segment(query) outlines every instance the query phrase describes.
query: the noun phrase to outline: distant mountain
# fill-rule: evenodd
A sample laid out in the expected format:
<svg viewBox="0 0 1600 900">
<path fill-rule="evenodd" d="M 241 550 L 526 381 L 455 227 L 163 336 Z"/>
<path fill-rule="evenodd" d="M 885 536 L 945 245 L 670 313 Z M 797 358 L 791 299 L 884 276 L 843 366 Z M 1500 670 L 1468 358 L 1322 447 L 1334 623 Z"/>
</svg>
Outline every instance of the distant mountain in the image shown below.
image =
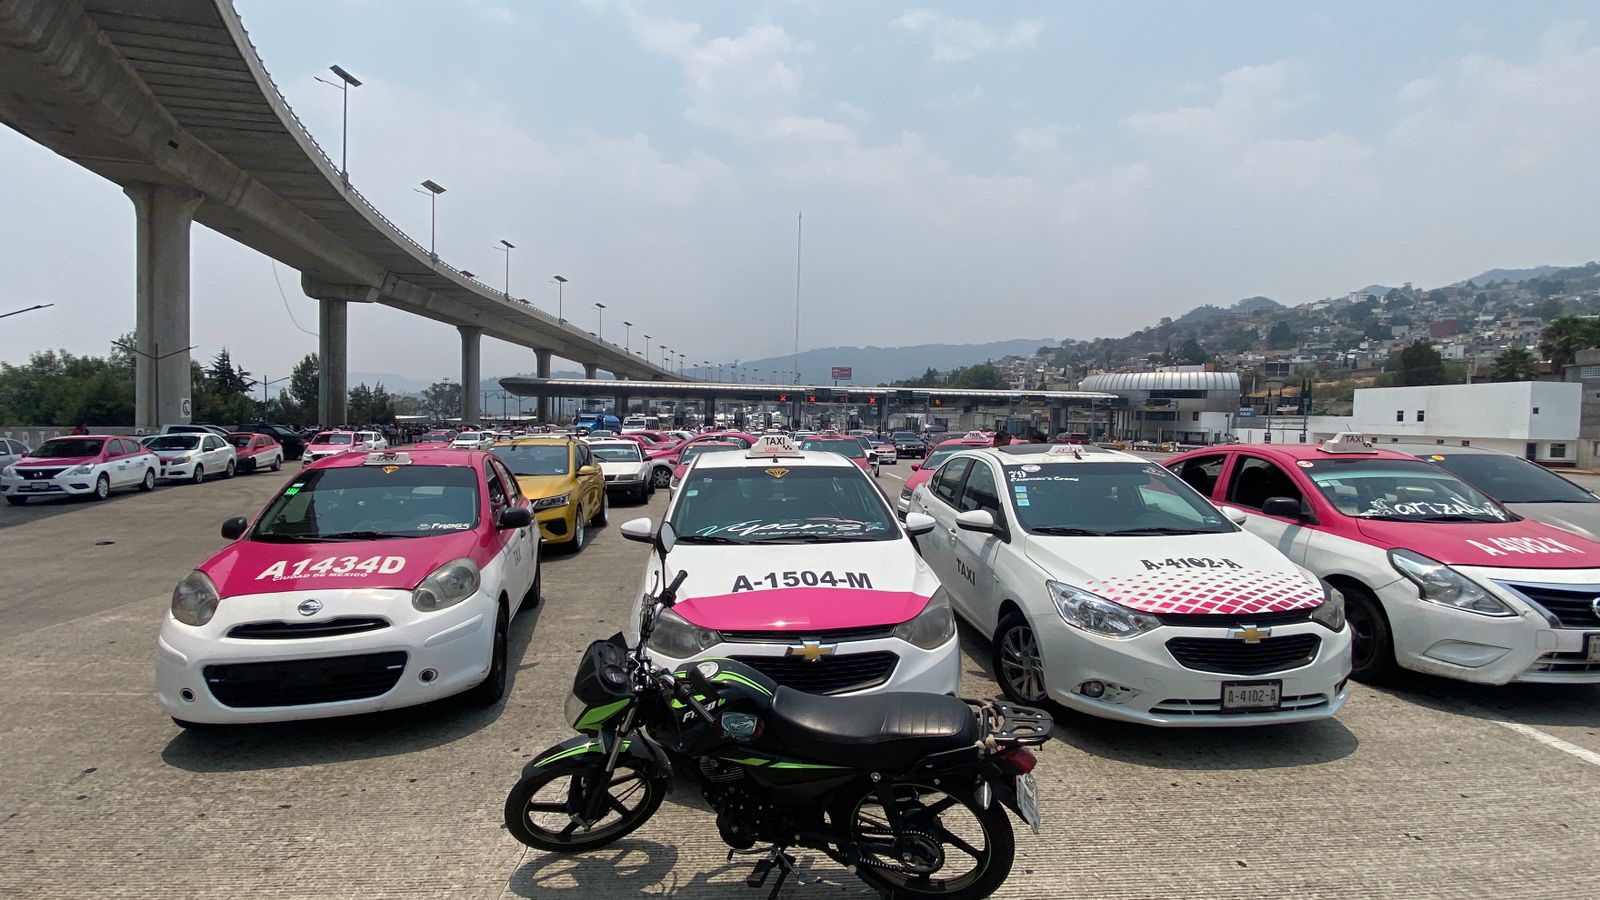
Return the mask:
<svg viewBox="0 0 1600 900">
<path fill-rule="evenodd" d="M 925 344 L 902 347 L 829 347 L 803 351 L 797 359 L 802 381 L 827 384 L 832 366 L 853 367 L 852 384 L 873 385 L 922 375 L 929 367 L 942 371 L 1013 355 L 1030 356 L 1041 346 L 1055 346 L 1060 342 L 1056 338 L 1037 337 L 975 344 Z M 784 377 L 796 367 L 793 355 L 761 359 L 740 360 L 740 366 L 757 368 L 763 381 Z"/>
<path fill-rule="evenodd" d="M 1245 313 L 1250 313 L 1266 309 L 1279 309 L 1284 307 L 1276 301 L 1264 296 L 1255 296 L 1240 300 L 1232 308 Z"/>
<path fill-rule="evenodd" d="M 1449 286 L 1457 287 L 1470 282 L 1480 286 L 1493 282 L 1504 281 L 1514 283 L 1520 283 L 1537 278 L 1544 278 L 1569 268 L 1565 266 L 1542 265 L 1534 267 L 1519 269 L 1496 268 L 1488 270 L 1472 278 L 1457 282 Z"/>
</svg>

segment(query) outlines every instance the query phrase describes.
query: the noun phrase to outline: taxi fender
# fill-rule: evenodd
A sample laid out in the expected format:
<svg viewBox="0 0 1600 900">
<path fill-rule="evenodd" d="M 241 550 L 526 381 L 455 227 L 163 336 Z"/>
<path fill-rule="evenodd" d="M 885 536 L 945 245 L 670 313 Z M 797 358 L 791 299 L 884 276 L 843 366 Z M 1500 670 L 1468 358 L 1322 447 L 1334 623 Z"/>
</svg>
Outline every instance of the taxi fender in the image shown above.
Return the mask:
<svg viewBox="0 0 1600 900">
<path fill-rule="evenodd" d="M 582 758 L 597 765 L 603 762 L 610 741 L 616 740 L 615 733 L 603 733 L 598 737 L 579 735 L 552 746 L 538 754 L 523 767 L 522 774 L 524 778 L 534 775 L 547 766 Z M 672 766 L 663 749 L 641 731 L 635 731 L 626 740 L 622 753 L 642 762 L 646 770 L 670 788 L 672 781 Z"/>
<path fill-rule="evenodd" d="M 1386 550 L 1343 538 L 1323 539 L 1314 538 L 1307 557 L 1308 566 L 1326 580 L 1342 578 L 1358 582 L 1376 594 L 1404 578 L 1389 563 Z M 1315 565 L 1309 565 L 1315 559 Z M 1347 544 L 1355 546 L 1339 546 Z"/>
</svg>

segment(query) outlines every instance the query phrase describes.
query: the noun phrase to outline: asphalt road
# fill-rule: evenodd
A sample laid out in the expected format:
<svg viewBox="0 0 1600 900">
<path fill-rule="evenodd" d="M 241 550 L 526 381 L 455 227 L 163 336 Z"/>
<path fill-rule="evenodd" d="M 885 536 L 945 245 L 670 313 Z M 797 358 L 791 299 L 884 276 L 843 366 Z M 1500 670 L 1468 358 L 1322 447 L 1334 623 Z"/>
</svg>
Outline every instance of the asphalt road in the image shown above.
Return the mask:
<svg viewBox="0 0 1600 900">
<path fill-rule="evenodd" d="M 523 848 L 500 825 L 502 799 L 530 755 L 568 736 L 559 712 L 581 647 L 616 630 L 648 550 L 622 540 L 615 526 L 635 512 L 622 507 L 582 555 L 546 557 L 545 603 L 513 622 L 514 683 L 504 704 L 487 712 L 432 707 L 336 721 L 182 733 L 153 700 L 153 641 L 173 584 L 217 546 L 220 519 L 257 508 L 284 476 L 262 475 L 117 499 L 0 510 L 0 676 L 14 687 L 0 697 L 0 897 L 612 897 L 646 893 L 688 897 L 758 897 L 741 884 L 750 863 L 727 864 L 710 816 L 685 782 L 653 821 L 614 848 L 581 857 L 558 857 Z M 1045 834 L 1018 833 L 1018 865 L 1000 897 L 1201 897 L 1568 897 L 1593 893 L 1600 874 L 1600 688 L 1531 686 L 1485 689 L 1419 678 L 1382 690 L 1360 686 L 1334 721 L 1259 729 L 1154 730 L 1069 716 L 1039 755 Z M 826 859 L 802 860 L 819 882 L 785 889 L 787 897 L 872 896 Z M 963 692 L 995 696 L 983 649 L 968 632 Z M 892 498 L 910 466 L 886 467 L 882 483 Z M 644 513 L 660 515 L 664 493 Z"/>
</svg>

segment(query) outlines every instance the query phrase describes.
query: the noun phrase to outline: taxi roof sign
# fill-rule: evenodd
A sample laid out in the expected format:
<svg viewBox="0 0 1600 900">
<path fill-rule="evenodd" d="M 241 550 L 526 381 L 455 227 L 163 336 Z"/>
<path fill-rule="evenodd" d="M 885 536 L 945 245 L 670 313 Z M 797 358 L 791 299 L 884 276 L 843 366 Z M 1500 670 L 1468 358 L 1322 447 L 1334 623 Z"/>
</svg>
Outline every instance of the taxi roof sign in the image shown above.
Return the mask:
<svg viewBox="0 0 1600 900">
<path fill-rule="evenodd" d="M 1342 432 L 1323 442 L 1320 446 L 1322 452 L 1340 454 L 1373 454 L 1377 452 L 1362 434 L 1353 432 Z"/>
<path fill-rule="evenodd" d="M 974 430 L 964 434 L 962 440 L 990 440 L 991 436 L 983 432 Z"/>
<path fill-rule="evenodd" d="M 788 436 L 783 434 L 765 434 L 758 437 L 746 454 L 747 458 L 804 457 L 803 451 L 799 450 Z"/>
<path fill-rule="evenodd" d="M 408 452 L 380 451 L 378 452 L 371 452 L 367 454 L 363 464 L 368 465 L 389 466 L 408 465 L 412 464 L 412 458 Z"/>
</svg>

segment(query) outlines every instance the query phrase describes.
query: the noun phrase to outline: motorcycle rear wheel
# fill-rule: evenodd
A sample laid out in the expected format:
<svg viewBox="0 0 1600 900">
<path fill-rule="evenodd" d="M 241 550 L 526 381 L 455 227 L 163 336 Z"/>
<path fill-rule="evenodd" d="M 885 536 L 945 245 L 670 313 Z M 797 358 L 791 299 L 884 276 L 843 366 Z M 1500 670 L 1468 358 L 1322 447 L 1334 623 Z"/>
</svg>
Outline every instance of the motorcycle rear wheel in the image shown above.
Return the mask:
<svg viewBox="0 0 1600 900">
<path fill-rule="evenodd" d="M 592 779 L 604 776 L 602 755 L 595 753 L 556 763 L 520 779 L 508 795 L 505 805 L 505 824 L 513 836 L 526 845 L 551 852 L 581 852 L 601 848 L 633 832 L 651 818 L 659 808 L 667 791 L 667 783 L 638 759 L 620 757 L 607 785 L 608 808 L 600 820 L 585 829 L 573 818 Z"/>
<path fill-rule="evenodd" d="M 983 810 L 967 792 L 952 795 L 933 785 L 902 781 L 890 786 L 901 806 L 902 834 L 892 833 L 873 784 L 843 792 L 830 813 L 835 829 L 868 856 L 857 875 L 897 896 L 939 897 L 948 900 L 973 900 L 990 896 L 1006 881 L 1014 861 L 1015 847 L 1013 831 L 1007 812 L 997 800 Z M 934 871 L 917 874 L 915 862 L 926 868 L 929 844 L 936 840 L 942 860 Z M 911 865 L 896 852 L 921 856 Z"/>
</svg>

